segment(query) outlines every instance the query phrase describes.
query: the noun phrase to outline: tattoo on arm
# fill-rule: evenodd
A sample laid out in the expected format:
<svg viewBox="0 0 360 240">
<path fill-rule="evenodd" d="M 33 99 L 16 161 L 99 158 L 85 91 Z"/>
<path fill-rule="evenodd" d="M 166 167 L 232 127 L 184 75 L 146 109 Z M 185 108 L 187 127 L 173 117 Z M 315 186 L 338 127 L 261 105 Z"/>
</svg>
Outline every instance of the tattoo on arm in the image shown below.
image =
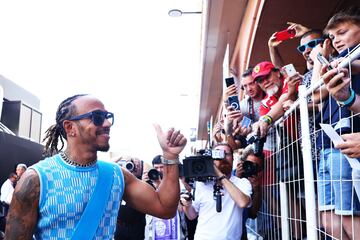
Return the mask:
<svg viewBox="0 0 360 240">
<path fill-rule="evenodd" d="M 38 219 L 38 207 L 40 191 L 40 186 L 39 177 L 36 172 L 32 170 L 28 170 L 28 171 L 24 173 L 17 185 L 14 192 L 8 215 L 7 220 L 5 235 L 5 239 L 15 239 L 20 240 L 31 239 L 37 223 Z"/>
</svg>

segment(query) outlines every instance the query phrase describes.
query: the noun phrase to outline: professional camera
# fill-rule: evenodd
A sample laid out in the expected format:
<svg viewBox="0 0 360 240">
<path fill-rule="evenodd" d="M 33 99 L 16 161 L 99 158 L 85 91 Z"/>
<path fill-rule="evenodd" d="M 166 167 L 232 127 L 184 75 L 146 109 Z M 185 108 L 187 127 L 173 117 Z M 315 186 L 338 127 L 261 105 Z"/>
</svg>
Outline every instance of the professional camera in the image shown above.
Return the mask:
<svg viewBox="0 0 360 240">
<path fill-rule="evenodd" d="M 249 134 L 247 138 L 247 142 L 248 144 L 252 144 L 253 148 L 254 155 L 258 156 L 258 157 L 262 156 L 263 149 L 266 138 L 261 138 L 256 134 Z"/>
<path fill-rule="evenodd" d="M 128 161 L 126 160 L 122 159 L 117 162 L 121 167 L 122 167 L 126 168 L 128 171 L 133 172 L 136 170 L 135 167 L 135 165 L 133 161 L 131 160 L 132 161 Z"/>
<path fill-rule="evenodd" d="M 190 179 L 193 179 L 197 181 L 201 181 L 212 180 L 216 178 L 216 176 L 213 164 L 213 160 L 221 160 L 225 158 L 225 152 L 222 150 L 212 150 L 206 149 L 204 150 L 200 150 L 199 153 L 200 155 L 192 156 L 188 157 L 183 160 L 182 172 L 181 175 Z"/>
<path fill-rule="evenodd" d="M 158 170 L 154 169 L 150 169 L 148 172 L 148 176 L 149 180 L 154 181 L 160 180 L 162 177 L 162 175 Z"/>
<path fill-rule="evenodd" d="M 183 170 L 183 176 L 191 180 L 206 182 L 207 181 L 213 181 L 214 190 L 213 195 L 216 202 L 216 211 L 221 213 L 221 205 L 222 191 L 221 193 L 222 186 L 218 185 L 217 178 L 215 172 L 214 165 L 214 161 L 226 159 L 225 158 L 226 155 L 224 150 L 215 150 L 205 149 L 198 152 L 201 155 L 187 157 L 183 161 L 182 172 Z"/>
<path fill-rule="evenodd" d="M 246 178 L 256 175 L 260 170 L 259 166 L 256 163 L 246 160 L 243 162 L 242 169 L 243 167 L 243 172 L 241 176 L 241 177 Z"/>
</svg>

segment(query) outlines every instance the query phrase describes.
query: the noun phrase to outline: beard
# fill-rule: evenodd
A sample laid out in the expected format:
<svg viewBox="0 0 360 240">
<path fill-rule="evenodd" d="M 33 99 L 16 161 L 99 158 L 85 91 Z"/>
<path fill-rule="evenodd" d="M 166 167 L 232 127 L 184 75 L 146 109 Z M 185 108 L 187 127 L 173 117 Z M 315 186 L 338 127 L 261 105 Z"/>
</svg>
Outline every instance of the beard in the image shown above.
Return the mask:
<svg viewBox="0 0 360 240">
<path fill-rule="evenodd" d="M 266 89 L 266 92 L 268 96 L 272 96 L 276 94 L 279 90 L 279 87 L 276 85 L 273 86 L 273 87 Z"/>
<path fill-rule="evenodd" d="M 97 151 L 106 152 L 109 150 L 110 146 L 109 144 L 105 144 L 107 145 L 99 146 L 97 147 Z"/>
<path fill-rule="evenodd" d="M 223 161 L 225 162 L 221 162 L 219 166 L 218 165 L 218 169 L 224 174 L 227 175 L 231 174 L 232 170 L 232 166 L 227 162 L 226 163 L 224 159 Z"/>
</svg>

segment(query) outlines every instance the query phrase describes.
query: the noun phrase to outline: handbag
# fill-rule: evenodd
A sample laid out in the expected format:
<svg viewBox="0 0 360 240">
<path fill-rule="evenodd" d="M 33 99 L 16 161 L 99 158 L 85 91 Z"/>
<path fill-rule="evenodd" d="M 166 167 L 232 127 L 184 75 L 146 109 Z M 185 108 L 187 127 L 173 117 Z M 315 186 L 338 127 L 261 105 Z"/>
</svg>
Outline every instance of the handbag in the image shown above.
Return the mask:
<svg viewBox="0 0 360 240">
<path fill-rule="evenodd" d="M 92 239 L 94 237 L 106 208 L 112 187 L 113 183 L 113 165 L 109 163 L 102 161 L 97 161 L 99 176 L 95 188 L 85 209 L 79 221 L 76 226 L 73 234 L 71 239 Z"/>
</svg>

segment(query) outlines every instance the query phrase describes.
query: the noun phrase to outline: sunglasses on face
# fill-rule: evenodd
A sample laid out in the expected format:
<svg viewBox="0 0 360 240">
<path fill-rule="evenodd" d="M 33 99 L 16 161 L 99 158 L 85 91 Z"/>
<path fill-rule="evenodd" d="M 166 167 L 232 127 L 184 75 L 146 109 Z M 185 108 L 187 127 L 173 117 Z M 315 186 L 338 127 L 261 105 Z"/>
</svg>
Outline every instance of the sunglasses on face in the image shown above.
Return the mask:
<svg viewBox="0 0 360 240">
<path fill-rule="evenodd" d="M 300 53 L 303 53 L 306 49 L 307 48 L 313 48 L 320 43 L 324 42 L 324 39 L 320 38 L 316 39 L 314 39 L 303 45 L 298 46 L 297 49 Z"/>
<path fill-rule="evenodd" d="M 85 119 L 91 119 L 95 126 L 102 126 L 105 120 L 106 119 L 110 119 L 111 125 L 113 125 L 114 121 L 114 114 L 110 112 L 98 110 L 97 110 L 77 116 L 70 117 L 68 120 L 73 121 Z"/>
</svg>

